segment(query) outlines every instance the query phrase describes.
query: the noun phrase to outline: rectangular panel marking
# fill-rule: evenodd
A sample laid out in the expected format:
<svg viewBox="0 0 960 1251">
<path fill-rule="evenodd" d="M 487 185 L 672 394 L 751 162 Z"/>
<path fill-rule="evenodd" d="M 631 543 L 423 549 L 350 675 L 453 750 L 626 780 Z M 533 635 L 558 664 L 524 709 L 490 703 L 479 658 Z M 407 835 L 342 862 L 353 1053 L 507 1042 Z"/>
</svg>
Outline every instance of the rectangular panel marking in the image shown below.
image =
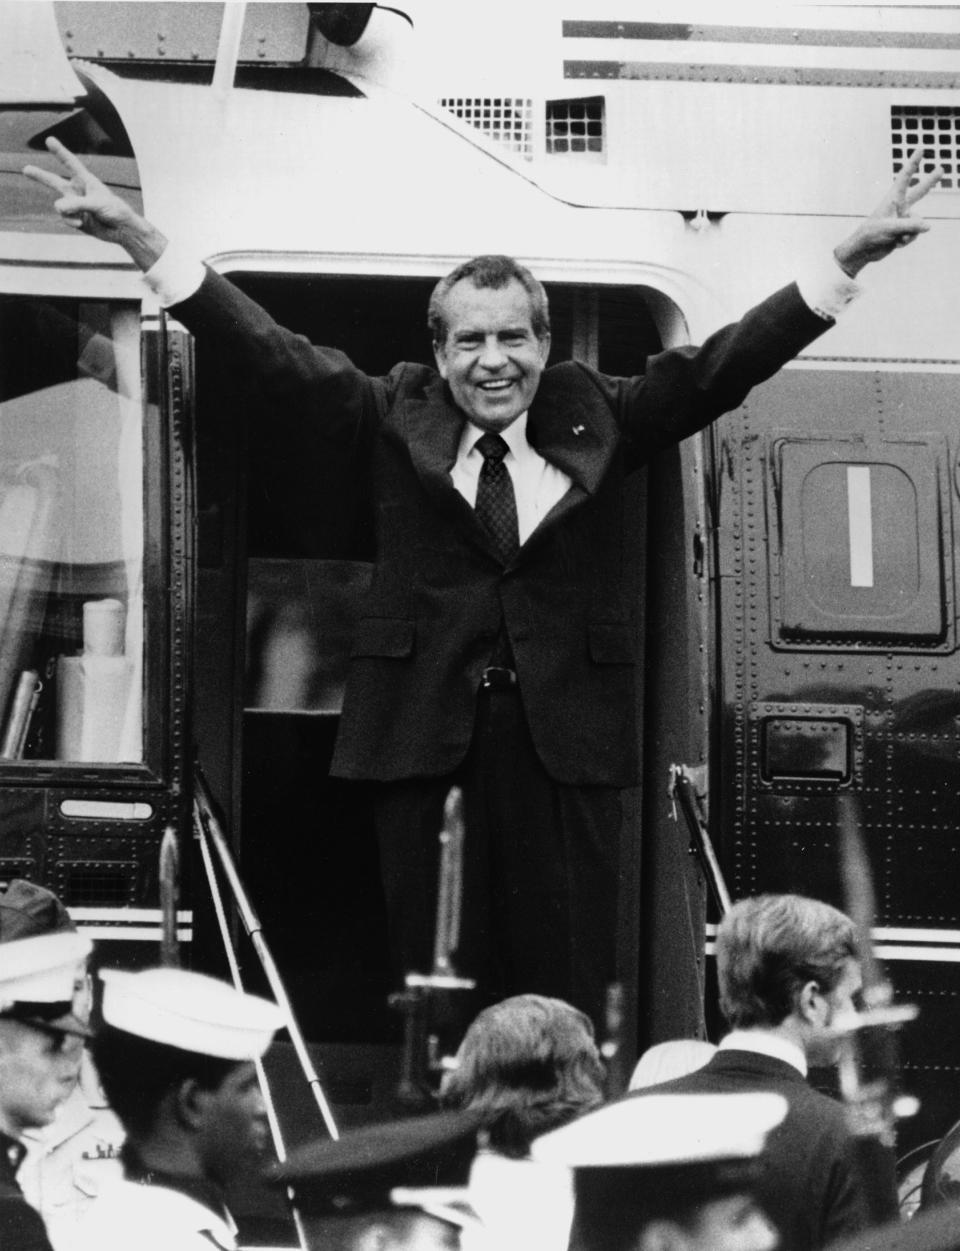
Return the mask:
<svg viewBox="0 0 960 1251">
<path fill-rule="evenodd" d="M 870 467 L 849 465 L 847 470 L 848 516 L 850 567 L 850 585 L 856 587 L 872 587 L 874 583 L 872 515 Z"/>
</svg>

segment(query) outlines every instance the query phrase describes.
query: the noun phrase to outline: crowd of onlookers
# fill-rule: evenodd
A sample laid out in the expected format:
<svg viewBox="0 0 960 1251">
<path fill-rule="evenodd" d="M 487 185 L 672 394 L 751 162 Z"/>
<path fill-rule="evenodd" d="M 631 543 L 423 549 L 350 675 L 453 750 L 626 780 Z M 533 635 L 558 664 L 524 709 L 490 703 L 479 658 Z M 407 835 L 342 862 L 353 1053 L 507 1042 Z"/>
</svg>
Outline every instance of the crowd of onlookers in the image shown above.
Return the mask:
<svg viewBox="0 0 960 1251">
<path fill-rule="evenodd" d="M 363 1251 L 473 1247 L 607 1251 L 812 1251 L 860 1238 L 868 1249 L 911 1234 L 931 1249 L 950 1245 L 950 1218 L 939 1211 L 885 1227 L 897 1210 L 893 1153 L 852 1129 L 843 1103 L 811 1086 L 807 1069 L 832 1065 L 857 1009 L 861 978 L 853 922 L 830 905 L 793 895 L 764 896 L 735 903 L 719 926 L 716 949 L 721 1008 L 731 1029 L 716 1046 L 693 1039 L 659 1044 L 640 1058 L 625 1095 L 607 1097 L 605 1068 L 589 1017 L 564 1001 L 531 993 L 489 1005 L 472 1021 L 442 1081 L 437 1110 L 310 1143 L 270 1166 L 269 1126 L 257 1068 L 283 1018 L 275 1006 L 207 976 L 174 968 L 103 972 L 99 1028 L 90 1029 L 93 999 L 87 965 L 91 947 L 53 894 L 28 882 L 13 881 L 0 900 L 0 1248 L 14 1251 L 108 1251 L 114 1247 L 167 1251 L 236 1247 L 237 1227 L 224 1199 L 227 1186 L 262 1173 L 291 1200 L 298 1234 L 308 1247 Z"/>
</svg>

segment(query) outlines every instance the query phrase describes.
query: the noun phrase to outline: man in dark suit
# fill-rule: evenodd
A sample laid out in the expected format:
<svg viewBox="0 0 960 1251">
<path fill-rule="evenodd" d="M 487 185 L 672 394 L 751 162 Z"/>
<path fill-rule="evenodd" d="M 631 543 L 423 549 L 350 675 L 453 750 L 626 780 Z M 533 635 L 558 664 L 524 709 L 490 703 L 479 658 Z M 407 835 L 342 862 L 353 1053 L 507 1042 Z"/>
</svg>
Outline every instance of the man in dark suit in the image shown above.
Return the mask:
<svg viewBox="0 0 960 1251">
<path fill-rule="evenodd" d="M 784 1122 L 770 1135 L 765 1152 L 765 1172 L 758 1192 L 765 1209 L 781 1232 L 783 1251 L 812 1251 L 865 1228 L 870 1220 L 844 1109 L 836 1100 L 813 1089 L 807 1082 L 807 1067 L 835 1062 L 837 1043 L 824 1034 L 839 1015 L 850 1012 L 862 984 L 853 924 L 847 916 L 825 903 L 791 894 L 742 899 L 728 912 L 718 928 L 716 949 L 721 1008 L 732 1030 L 706 1065 L 694 1072 L 629 1096 L 640 1099 L 651 1093 L 728 1093 L 767 1091 L 783 1095 L 790 1106 Z M 887 1178 L 873 1178 L 875 1186 L 888 1185 L 890 1210 L 895 1210 L 893 1155 L 880 1163 L 890 1170 Z"/>
<path fill-rule="evenodd" d="M 464 790 L 466 826 L 464 923 L 457 961 L 494 999 L 531 990 L 569 1000 L 599 1019 L 605 984 L 613 979 L 622 794 L 638 780 L 635 666 L 636 608 L 623 552 L 624 480 L 658 451 L 708 425 L 822 333 L 853 292 L 852 276 L 926 228 L 905 213 L 939 176 L 930 174 L 910 189 L 920 158 L 908 164 L 883 205 L 837 248 L 829 280 L 785 288 L 698 348 L 679 348 L 651 357 L 643 377 L 613 378 L 571 361 L 546 369 L 550 338 L 546 293 L 530 272 L 507 257 L 480 257 L 454 270 L 434 291 L 429 312 L 437 370 L 403 363 L 381 378 L 369 378 L 339 351 L 317 347 L 278 326 L 262 309 L 197 261 L 185 266 L 162 234 L 95 178 L 56 140 L 47 141 L 67 176 L 31 167 L 25 172 L 60 193 L 56 207 L 66 220 L 127 250 L 161 298 L 194 333 L 217 340 L 274 401 L 271 428 L 309 432 L 322 466 L 346 453 L 362 460 L 374 483 L 378 552 L 372 592 L 357 630 L 333 770 L 339 776 L 380 782 L 377 821 L 392 943 L 398 971 L 431 967 L 438 833 L 444 799 L 453 782 Z"/>
</svg>

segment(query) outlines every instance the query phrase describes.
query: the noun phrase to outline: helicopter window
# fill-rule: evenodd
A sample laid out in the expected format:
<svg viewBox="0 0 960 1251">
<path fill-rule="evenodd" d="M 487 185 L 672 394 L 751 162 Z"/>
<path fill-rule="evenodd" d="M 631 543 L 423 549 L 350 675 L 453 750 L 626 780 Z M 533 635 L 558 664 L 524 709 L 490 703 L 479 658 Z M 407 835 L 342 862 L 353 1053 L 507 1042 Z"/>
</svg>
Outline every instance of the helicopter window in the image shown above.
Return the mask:
<svg viewBox="0 0 960 1251">
<path fill-rule="evenodd" d="M 142 705 L 144 624 L 143 601 L 143 469 L 138 308 L 128 305 L 94 301 L 5 297 L 0 302 L 0 329 L 5 347 L 0 370 L 0 758 L 137 763 L 143 759 Z"/>
</svg>

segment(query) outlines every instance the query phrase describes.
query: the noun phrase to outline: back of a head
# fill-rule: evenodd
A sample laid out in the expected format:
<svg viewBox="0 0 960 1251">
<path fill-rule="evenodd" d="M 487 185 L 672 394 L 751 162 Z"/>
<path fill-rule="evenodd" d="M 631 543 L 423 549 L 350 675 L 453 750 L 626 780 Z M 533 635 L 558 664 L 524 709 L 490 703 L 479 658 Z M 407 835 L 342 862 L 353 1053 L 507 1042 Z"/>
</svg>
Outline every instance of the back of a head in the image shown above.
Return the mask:
<svg viewBox="0 0 960 1251">
<path fill-rule="evenodd" d="M 589 1018 L 565 1001 L 531 994 L 514 996 L 482 1011 L 468 1028 L 456 1057 L 456 1066 L 444 1079 L 442 1094 L 445 1105 L 502 1113 L 495 1118 L 491 1131 L 491 1144 L 512 1154 L 523 1154 L 530 1139 L 599 1105 L 603 1100 L 604 1070 Z"/>
<path fill-rule="evenodd" d="M 846 961 L 856 956 L 855 932 L 851 919 L 828 903 L 796 895 L 764 895 L 738 901 L 725 915 L 717 930 L 716 950 L 721 1010 L 732 1028 L 777 1027 L 793 1011 L 799 991 L 806 982 L 816 981 L 825 994 L 832 990 L 841 977 Z"/>
<path fill-rule="evenodd" d="M 45 934 L 76 931 L 76 927 L 66 908 L 55 894 L 47 889 L 23 879 L 12 879 L 0 897 L 0 942 L 12 942 Z"/>
</svg>

